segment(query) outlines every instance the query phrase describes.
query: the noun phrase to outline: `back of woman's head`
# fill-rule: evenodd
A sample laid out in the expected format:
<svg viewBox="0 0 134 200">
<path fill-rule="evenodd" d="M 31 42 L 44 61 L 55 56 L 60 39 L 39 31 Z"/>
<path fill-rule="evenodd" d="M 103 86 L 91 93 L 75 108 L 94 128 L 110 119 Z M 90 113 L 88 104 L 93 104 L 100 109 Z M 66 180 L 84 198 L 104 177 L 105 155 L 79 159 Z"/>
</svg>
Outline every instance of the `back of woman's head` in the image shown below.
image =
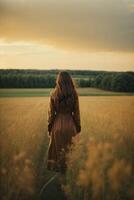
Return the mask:
<svg viewBox="0 0 134 200">
<path fill-rule="evenodd" d="M 64 102 L 68 105 L 72 103 L 73 103 L 73 102 L 77 96 L 77 92 L 76 91 L 75 86 L 71 77 L 68 72 L 64 71 L 62 71 L 57 75 L 56 84 L 54 95 L 55 94 L 54 96 L 59 100 L 60 103 L 60 101 Z"/>
</svg>

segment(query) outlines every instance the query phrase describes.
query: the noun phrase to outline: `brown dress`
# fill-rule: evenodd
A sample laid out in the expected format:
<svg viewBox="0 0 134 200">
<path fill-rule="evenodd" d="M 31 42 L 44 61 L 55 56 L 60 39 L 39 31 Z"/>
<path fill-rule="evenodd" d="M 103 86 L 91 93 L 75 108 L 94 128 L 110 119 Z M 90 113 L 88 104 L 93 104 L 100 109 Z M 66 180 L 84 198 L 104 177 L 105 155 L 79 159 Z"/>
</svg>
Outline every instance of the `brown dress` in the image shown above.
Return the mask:
<svg viewBox="0 0 134 200">
<path fill-rule="evenodd" d="M 64 100 L 59 103 L 58 100 L 55 100 L 53 93 L 50 97 L 48 113 L 48 130 L 50 137 L 50 141 L 48 150 L 47 169 L 50 170 L 61 172 L 65 172 L 67 168 L 66 157 L 66 153 L 67 153 L 72 142 L 72 137 L 79 133 L 81 130 L 80 120 L 79 101 L 78 97 L 76 94 L 75 100 L 69 104 L 66 104 Z"/>
</svg>

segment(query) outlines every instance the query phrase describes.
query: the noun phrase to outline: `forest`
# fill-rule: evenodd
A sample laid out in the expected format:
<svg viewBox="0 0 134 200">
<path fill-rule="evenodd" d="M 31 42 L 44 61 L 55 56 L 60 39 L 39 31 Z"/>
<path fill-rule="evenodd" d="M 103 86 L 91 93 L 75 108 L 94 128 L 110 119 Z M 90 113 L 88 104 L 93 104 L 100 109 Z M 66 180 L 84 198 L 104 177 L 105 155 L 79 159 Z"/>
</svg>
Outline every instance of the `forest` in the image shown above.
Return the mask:
<svg viewBox="0 0 134 200">
<path fill-rule="evenodd" d="M 115 72 L 103 71 L 83 70 L 67 70 L 72 77 L 75 83 L 76 87 L 82 87 L 80 88 L 89 87 L 93 87 L 112 91 L 123 92 L 134 92 L 134 72 L 129 71 L 127 72 Z M 56 76 L 58 74 L 59 70 L 28 70 L 20 69 L 22 70 L 16 69 L 1 69 L 0 72 L 0 88 L 52 88 L 55 86 Z"/>
</svg>

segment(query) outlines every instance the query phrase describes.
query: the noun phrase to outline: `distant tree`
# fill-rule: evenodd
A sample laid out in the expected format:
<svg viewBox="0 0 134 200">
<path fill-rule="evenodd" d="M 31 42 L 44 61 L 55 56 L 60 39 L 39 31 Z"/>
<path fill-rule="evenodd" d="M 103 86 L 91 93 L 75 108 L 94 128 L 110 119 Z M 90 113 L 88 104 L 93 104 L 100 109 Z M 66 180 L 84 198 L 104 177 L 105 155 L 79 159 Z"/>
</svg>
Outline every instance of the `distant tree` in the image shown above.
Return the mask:
<svg viewBox="0 0 134 200">
<path fill-rule="evenodd" d="M 101 88 L 99 87 L 101 87 L 101 83 L 104 76 L 103 74 L 98 74 L 100 75 L 97 75 L 94 79 L 92 86 L 95 87 Z"/>
<path fill-rule="evenodd" d="M 125 73 L 121 73 L 114 76 L 111 84 L 112 90 L 122 92 L 134 92 L 134 73 L 127 72 Z"/>
<path fill-rule="evenodd" d="M 91 80 L 89 79 L 78 79 L 77 81 L 77 85 L 80 87 L 90 87 L 91 85 Z"/>
<path fill-rule="evenodd" d="M 111 85 L 113 77 L 112 75 L 105 75 L 102 79 L 100 83 L 100 88 L 108 90 L 111 90 Z"/>
</svg>

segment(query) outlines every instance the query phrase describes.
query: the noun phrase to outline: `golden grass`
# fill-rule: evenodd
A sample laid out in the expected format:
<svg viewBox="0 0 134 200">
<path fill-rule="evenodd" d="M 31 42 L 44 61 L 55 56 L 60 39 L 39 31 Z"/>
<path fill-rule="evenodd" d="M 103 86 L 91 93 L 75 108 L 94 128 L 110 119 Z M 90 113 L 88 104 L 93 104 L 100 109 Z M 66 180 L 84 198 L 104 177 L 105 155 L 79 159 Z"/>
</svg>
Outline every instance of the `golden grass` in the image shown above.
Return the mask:
<svg viewBox="0 0 134 200">
<path fill-rule="evenodd" d="M 15 98 L 10 99 L 6 98 L 0 100 L 0 122 L 1 126 L 0 129 L 1 135 L 0 133 L 1 158 L 1 165 L 2 183 L 3 181 L 2 187 L 3 199 L 10 199 L 14 194 L 14 199 L 16 199 L 18 194 L 23 196 L 28 195 L 34 195 L 35 197 L 36 184 L 40 173 L 38 172 L 41 168 L 42 163 L 45 158 L 48 144 L 47 131 L 47 112 L 48 98 L 21 98 L 23 99 Z"/>
<path fill-rule="evenodd" d="M 68 160 L 69 164 L 67 175 L 67 183 L 64 187 L 66 192 L 70 198 L 74 200 L 79 199 L 90 200 L 88 199 L 104 200 L 129 199 L 134 200 L 134 194 L 132 191 L 134 184 L 134 128 L 133 124 L 134 118 L 134 99 L 127 97 L 122 98 L 116 97 L 97 98 L 93 97 L 88 99 L 85 98 L 81 99 L 82 133 L 78 137 L 74 138 L 74 145 L 71 152 L 68 156 Z"/>
<path fill-rule="evenodd" d="M 71 152 L 68 156 L 68 161 L 69 165 L 67 173 L 67 183 L 63 188 L 71 200 L 80 199 L 95 199 L 99 200 L 104 199 L 108 200 L 125 199 L 125 197 L 134 200 L 134 179 L 132 175 L 134 171 L 134 128 L 133 124 L 134 118 L 134 97 L 129 97 L 125 96 L 123 97 L 80 97 L 80 104 L 82 131 L 81 134 L 74 138 L 74 145 Z M 7 200 L 12 198 L 17 199 L 21 196 L 29 195 L 29 198 L 36 199 L 37 189 L 40 180 L 39 177 L 42 169 L 43 171 L 43 181 L 46 182 L 51 175 L 45 168 L 45 164 L 44 159 L 46 159 L 48 145 L 47 128 L 47 119 L 48 97 L 35 97 L 33 98 L 4 98 L 0 99 L 0 136 L 1 158 L 2 199 Z"/>
</svg>

